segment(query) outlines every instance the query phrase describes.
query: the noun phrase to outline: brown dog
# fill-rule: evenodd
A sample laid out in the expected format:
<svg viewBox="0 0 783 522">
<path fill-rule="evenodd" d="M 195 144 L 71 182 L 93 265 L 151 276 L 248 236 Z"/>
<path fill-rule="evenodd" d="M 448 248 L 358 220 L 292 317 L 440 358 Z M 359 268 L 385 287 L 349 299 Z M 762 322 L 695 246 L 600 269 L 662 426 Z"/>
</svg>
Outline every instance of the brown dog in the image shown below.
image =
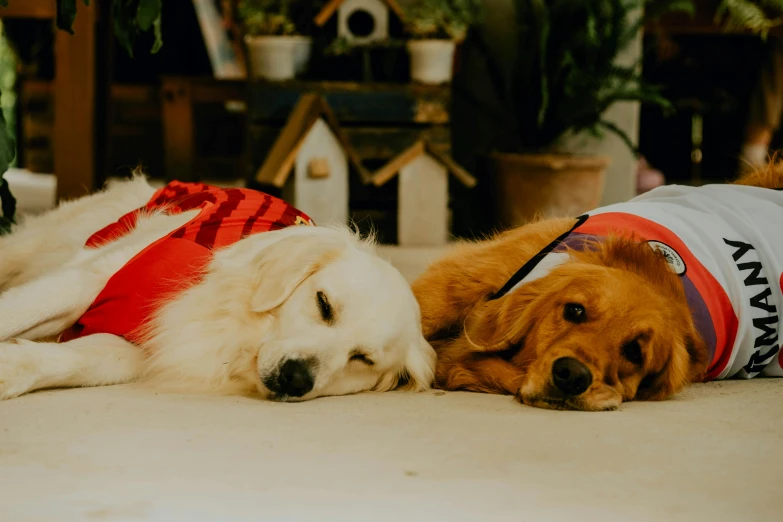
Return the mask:
<svg viewBox="0 0 783 522">
<path fill-rule="evenodd" d="M 662 400 L 670 397 L 691 382 L 732 376 L 783 375 L 778 358 L 777 331 L 782 256 L 773 255 L 754 262 L 755 249 L 730 234 L 764 213 L 783 226 L 783 193 L 766 189 L 783 188 L 783 167 L 771 165 L 730 185 L 717 185 L 696 189 L 669 186 L 652 192 L 642 207 L 635 200 L 622 207 L 661 214 L 662 221 L 676 219 L 682 200 L 685 204 L 675 237 L 670 230 L 636 216 L 613 229 L 596 232 L 613 207 L 593 212 L 577 221 L 570 218 L 541 220 L 484 241 L 457 245 L 451 253 L 431 266 L 412 286 L 421 307 L 424 335 L 438 351 L 436 384 L 444 389 L 513 394 L 526 405 L 557 409 L 610 410 L 629 400 Z M 705 230 L 721 220 L 702 208 L 713 206 L 713 198 L 728 222 L 719 239 L 703 247 Z M 726 276 L 678 241 L 687 235 L 725 267 Z M 773 254 L 783 252 L 783 235 L 773 248 Z M 742 201 L 750 202 L 747 212 L 734 209 Z M 742 287 L 723 281 L 734 274 Z M 670 212 L 672 201 L 680 206 Z"/>
</svg>

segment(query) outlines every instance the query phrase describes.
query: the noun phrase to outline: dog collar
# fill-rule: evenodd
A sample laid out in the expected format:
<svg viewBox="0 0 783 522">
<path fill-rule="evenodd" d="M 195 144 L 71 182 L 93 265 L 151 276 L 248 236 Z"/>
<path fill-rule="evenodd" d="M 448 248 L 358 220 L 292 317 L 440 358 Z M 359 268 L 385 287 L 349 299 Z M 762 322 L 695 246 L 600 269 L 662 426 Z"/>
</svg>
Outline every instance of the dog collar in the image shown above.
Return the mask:
<svg viewBox="0 0 783 522">
<path fill-rule="evenodd" d="M 588 215 L 583 215 L 577 218 L 577 222 L 566 232 L 558 237 L 528 261 L 505 283 L 501 289 L 492 296 L 489 300 L 496 300 L 514 291 L 524 284 L 533 280 L 541 278 L 554 268 L 568 260 L 569 256 L 565 250 L 569 248 L 577 250 L 582 250 L 587 237 L 583 236 L 576 238 L 571 234 L 588 220 Z"/>
</svg>

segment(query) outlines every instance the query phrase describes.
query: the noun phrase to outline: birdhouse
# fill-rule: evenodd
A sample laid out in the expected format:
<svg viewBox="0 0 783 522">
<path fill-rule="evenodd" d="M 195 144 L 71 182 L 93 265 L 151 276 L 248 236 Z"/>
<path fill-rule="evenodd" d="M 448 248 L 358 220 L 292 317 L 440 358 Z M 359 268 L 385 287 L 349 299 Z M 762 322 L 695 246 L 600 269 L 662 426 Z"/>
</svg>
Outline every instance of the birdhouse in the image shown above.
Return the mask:
<svg viewBox="0 0 783 522">
<path fill-rule="evenodd" d="M 419 141 L 403 152 L 374 174 L 372 181 L 375 186 L 381 186 L 399 174 L 398 197 L 398 243 L 402 246 L 434 246 L 446 244 L 449 236 L 448 223 L 449 178 L 452 176 L 468 188 L 476 185 L 476 179 L 445 154 L 435 150 L 427 141 Z"/>
<path fill-rule="evenodd" d="M 342 132 L 336 118 L 324 99 L 318 94 L 308 93 L 301 96 L 256 176 L 257 182 L 281 188 L 284 199 L 304 211 L 317 223 L 347 223 L 349 213 L 349 162 L 366 181 L 372 177 L 361 164 L 361 160 Z"/>
<path fill-rule="evenodd" d="M 383 40 L 389 38 L 391 17 L 396 17 L 400 22 L 405 14 L 395 0 L 330 0 L 315 17 L 314 21 L 317 26 L 322 27 L 336 14 L 337 18 L 337 37 L 342 37 L 355 44 L 360 44 Z"/>
</svg>

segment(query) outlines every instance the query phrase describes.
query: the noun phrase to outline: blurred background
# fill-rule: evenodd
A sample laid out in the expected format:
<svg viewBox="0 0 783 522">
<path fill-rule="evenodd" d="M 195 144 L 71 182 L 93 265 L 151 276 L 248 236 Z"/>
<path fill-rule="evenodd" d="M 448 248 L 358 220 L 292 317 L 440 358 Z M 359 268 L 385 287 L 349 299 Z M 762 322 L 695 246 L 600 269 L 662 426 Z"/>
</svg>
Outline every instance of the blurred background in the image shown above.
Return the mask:
<svg viewBox="0 0 783 522">
<path fill-rule="evenodd" d="M 78 1 L 72 32 L 56 29 L 68 15 L 56 0 L 10 0 L 0 11 L 0 92 L 6 131 L 17 147 L 6 177 L 22 214 L 44 211 L 59 199 L 78 196 L 128 174 L 139 165 L 155 180 L 181 179 L 259 188 L 314 207 L 315 214 L 356 221 L 362 229 L 376 228 L 383 243 L 416 246 L 438 245 L 456 237 L 473 237 L 526 221 L 534 215 L 579 214 L 597 205 L 623 201 L 663 183 L 698 184 L 729 181 L 776 147 L 783 100 L 783 49 L 779 41 L 783 2 L 740 0 L 648 1 L 482 0 L 214 0 L 92 1 L 88 8 Z M 326 138 L 315 132 L 325 122 Z"/>
</svg>

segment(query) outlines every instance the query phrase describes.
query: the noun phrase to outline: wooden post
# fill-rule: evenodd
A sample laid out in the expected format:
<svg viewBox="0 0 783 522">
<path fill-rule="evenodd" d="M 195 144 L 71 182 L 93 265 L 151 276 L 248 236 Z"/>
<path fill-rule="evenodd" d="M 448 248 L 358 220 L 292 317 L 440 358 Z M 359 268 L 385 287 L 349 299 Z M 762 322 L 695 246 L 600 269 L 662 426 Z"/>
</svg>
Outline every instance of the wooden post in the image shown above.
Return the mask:
<svg viewBox="0 0 783 522">
<path fill-rule="evenodd" d="M 191 96 L 191 86 L 188 80 L 183 78 L 165 78 L 163 82 L 162 95 L 164 146 L 166 176 L 168 180 L 194 181 L 193 161 L 194 155 L 194 129 L 193 106 Z"/>
<path fill-rule="evenodd" d="M 116 110 L 112 100 L 113 71 L 115 48 L 114 20 L 107 1 L 99 2 L 99 18 L 96 28 L 96 80 L 95 109 L 97 114 L 96 123 L 96 168 L 95 183 L 96 187 L 101 187 L 106 183 L 107 177 L 114 174 L 112 161 L 113 155 L 111 133 L 116 117 Z"/>
<path fill-rule="evenodd" d="M 94 189 L 95 179 L 96 144 L 95 127 L 95 23 L 97 19 L 95 1 L 88 7 L 79 2 L 73 35 L 57 30 L 55 46 L 56 72 L 55 78 L 54 171 L 58 181 L 57 194 L 59 199 L 79 197 Z"/>
</svg>

